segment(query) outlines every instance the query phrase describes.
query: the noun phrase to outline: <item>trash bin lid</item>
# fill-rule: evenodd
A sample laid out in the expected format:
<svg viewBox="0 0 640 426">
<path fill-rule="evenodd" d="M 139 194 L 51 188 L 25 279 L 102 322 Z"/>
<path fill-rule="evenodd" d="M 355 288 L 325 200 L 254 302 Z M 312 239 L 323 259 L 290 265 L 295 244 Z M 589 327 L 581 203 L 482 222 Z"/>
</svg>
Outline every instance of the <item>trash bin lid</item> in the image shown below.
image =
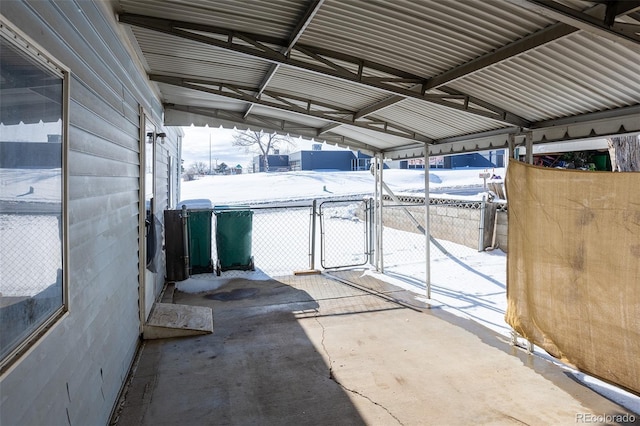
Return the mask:
<svg viewBox="0 0 640 426">
<path fill-rule="evenodd" d="M 248 205 L 215 205 L 213 208 L 214 211 L 223 210 L 246 210 L 250 208 L 250 206 Z"/>
<path fill-rule="evenodd" d="M 211 200 L 207 199 L 189 199 L 187 200 L 183 200 L 178 203 L 178 208 L 182 208 L 183 205 L 190 209 L 211 209 L 212 205 Z"/>
</svg>

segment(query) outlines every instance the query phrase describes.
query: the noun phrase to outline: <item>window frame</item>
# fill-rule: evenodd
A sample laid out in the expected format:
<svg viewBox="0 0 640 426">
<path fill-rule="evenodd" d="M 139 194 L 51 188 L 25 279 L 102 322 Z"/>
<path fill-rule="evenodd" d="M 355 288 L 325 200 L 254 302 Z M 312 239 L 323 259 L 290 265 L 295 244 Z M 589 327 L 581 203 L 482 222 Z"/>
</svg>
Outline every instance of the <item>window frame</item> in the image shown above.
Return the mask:
<svg viewBox="0 0 640 426">
<path fill-rule="evenodd" d="M 69 314 L 70 305 L 69 300 L 69 218 L 68 205 L 69 183 L 68 156 L 69 146 L 68 141 L 69 127 L 70 85 L 71 70 L 63 64 L 28 36 L 5 19 L 0 14 L 0 36 L 22 53 L 41 65 L 54 74 L 60 77 L 62 84 L 62 94 L 61 105 L 62 109 L 61 120 L 61 215 L 62 230 L 61 237 L 62 298 L 61 305 L 52 312 L 18 344 L 0 360 L 0 375 L 4 374 L 20 360 L 27 353 L 40 343 L 47 334 Z"/>
</svg>

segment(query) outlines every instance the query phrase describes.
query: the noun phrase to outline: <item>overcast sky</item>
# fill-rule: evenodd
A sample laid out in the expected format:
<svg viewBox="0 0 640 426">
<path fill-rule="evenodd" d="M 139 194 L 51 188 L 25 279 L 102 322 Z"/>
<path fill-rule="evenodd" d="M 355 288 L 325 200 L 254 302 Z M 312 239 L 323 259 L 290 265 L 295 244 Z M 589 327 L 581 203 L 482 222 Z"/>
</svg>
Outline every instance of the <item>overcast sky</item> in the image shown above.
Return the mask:
<svg viewBox="0 0 640 426">
<path fill-rule="evenodd" d="M 215 168 L 217 164 L 224 163 L 231 167 L 235 167 L 239 163 L 245 170 L 252 161 L 252 159 L 258 152 L 257 147 L 254 151 L 247 153 L 245 148 L 232 146 L 233 136 L 236 131 L 231 129 L 226 129 L 190 126 L 182 128 L 185 134 L 183 140 L 182 155 L 185 169 L 198 162 L 202 162 L 207 166 L 211 160 L 211 167 Z M 291 147 L 281 146 L 281 153 L 293 152 L 311 149 L 312 142 L 308 140 L 298 139 L 293 139 L 295 145 Z M 334 146 L 324 144 L 322 150 L 330 150 L 341 149 Z"/>
<path fill-rule="evenodd" d="M 209 166 L 210 160 L 212 168 L 223 162 L 232 167 L 239 164 L 245 168 L 250 161 L 253 155 L 245 153 L 244 149 L 239 148 L 232 145 L 234 130 L 221 129 L 205 127 L 192 127 L 182 127 L 185 134 L 183 139 L 182 154 L 185 168 L 188 169 L 190 165 L 198 162 L 202 162 Z"/>
</svg>

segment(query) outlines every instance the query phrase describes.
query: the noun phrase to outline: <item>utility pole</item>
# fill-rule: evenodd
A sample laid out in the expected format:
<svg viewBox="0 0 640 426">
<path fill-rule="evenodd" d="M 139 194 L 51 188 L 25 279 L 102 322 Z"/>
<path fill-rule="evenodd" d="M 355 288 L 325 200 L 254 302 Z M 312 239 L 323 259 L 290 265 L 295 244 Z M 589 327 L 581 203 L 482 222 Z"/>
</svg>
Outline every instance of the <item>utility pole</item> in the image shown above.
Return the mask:
<svg viewBox="0 0 640 426">
<path fill-rule="evenodd" d="M 209 175 L 213 174 L 212 173 L 211 153 L 211 132 L 209 135 Z"/>
</svg>

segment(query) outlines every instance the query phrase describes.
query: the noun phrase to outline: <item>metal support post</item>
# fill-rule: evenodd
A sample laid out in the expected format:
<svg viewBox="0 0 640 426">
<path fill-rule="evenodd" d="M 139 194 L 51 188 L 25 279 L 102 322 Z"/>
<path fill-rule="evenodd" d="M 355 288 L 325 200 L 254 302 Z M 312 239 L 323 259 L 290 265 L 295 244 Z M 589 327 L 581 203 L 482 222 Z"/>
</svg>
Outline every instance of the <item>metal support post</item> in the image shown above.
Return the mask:
<svg viewBox="0 0 640 426">
<path fill-rule="evenodd" d="M 376 191 L 378 195 L 377 212 L 376 252 L 376 260 L 377 258 L 376 267 L 380 273 L 384 273 L 384 254 L 382 251 L 383 243 L 382 239 L 383 231 L 383 213 L 384 203 L 383 201 L 384 195 L 382 191 L 382 184 L 383 180 L 382 171 L 384 167 L 382 160 L 382 154 L 376 154 Z"/>
<path fill-rule="evenodd" d="M 515 157 L 515 135 L 512 133 L 508 135 L 508 155 L 509 159 L 514 159 Z"/>
<path fill-rule="evenodd" d="M 368 227 L 368 249 L 369 263 L 374 265 L 375 261 L 374 257 L 376 252 L 375 247 L 375 202 L 374 198 L 369 198 L 367 202 L 369 207 L 367 209 L 368 213 L 367 218 L 369 226 Z"/>
<path fill-rule="evenodd" d="M 532 165 L 533 163 L 533 153 L 532 132 L 527 132 L 525 136 L 526 156 L 526 163 Z"/>
<path fill-rule="evenodd" d="M 372 166 L 372 172 L 374 176 L 374 198 L 372 207 L 373 209 L 374 243 L 374 261 L 373 263 L 376 270 L 379 270 L 379 206 L 380 198 L 379 194 L 378 181 L 378 159 L 376 154 L 373 159 Z"/>
<path fill-rule="evenodd" d="M 429 157 L 429 144 L 425 143 L 425 155 L 424 159 L 425 165 L 425 175 L 424 179 L 425 189 L 424 199 L 425 205 L 425 216 L 424 220 L 425 224 L 424 228 L 425 234 L 425 279 L 426 295 L 427 299 L 431 299 L 431 279 L 430 256 L 430 196 L 429 192 L 430 188 L 430 179 L 429 174 L 430 170 Z"/>
</svg>

